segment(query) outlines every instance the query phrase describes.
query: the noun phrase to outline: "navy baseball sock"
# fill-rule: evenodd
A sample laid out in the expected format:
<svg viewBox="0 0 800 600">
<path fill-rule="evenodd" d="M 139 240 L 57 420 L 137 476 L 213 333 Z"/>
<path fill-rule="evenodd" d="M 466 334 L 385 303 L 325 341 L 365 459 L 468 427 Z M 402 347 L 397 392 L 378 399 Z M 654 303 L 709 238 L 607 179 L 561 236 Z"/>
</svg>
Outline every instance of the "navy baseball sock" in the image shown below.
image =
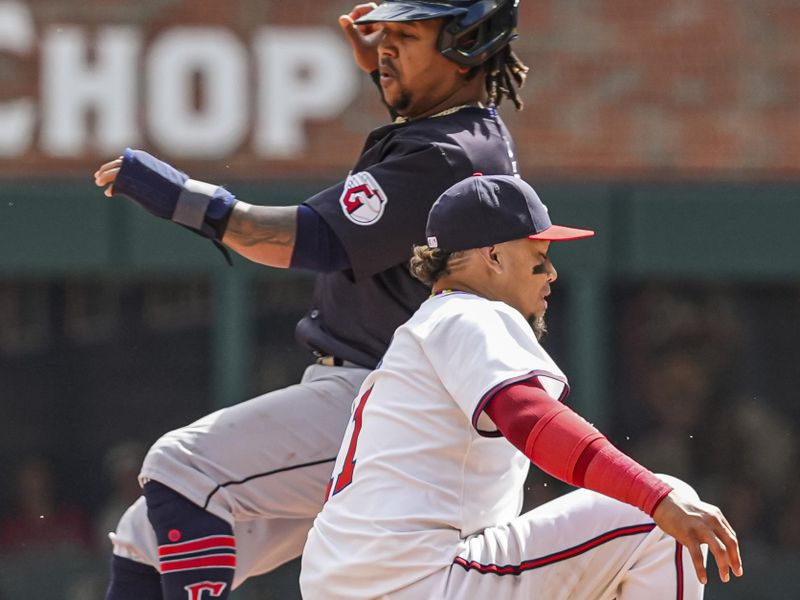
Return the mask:
<svg viewBox="0 0 800 600">
<path fill-rule="evenodd" d="M 236 548 L 232 528 L 226 521 L 206 511 L 171 489 L 155 481 L 150 481 L 143 487 L 148 510 L 148 516 L 157 537 L 161 570 L 161 582 L 164 600 L 225 600 L 229 597 L 236 564 Z"/>
<path fill-rule="evenodd" d="M 105 600 L 162 600 L 161 581 L 160 575 L 157 570 L 150 566 L 112 554 L 111 573 L 111 580 L 105 596 Z"/>
</svg>

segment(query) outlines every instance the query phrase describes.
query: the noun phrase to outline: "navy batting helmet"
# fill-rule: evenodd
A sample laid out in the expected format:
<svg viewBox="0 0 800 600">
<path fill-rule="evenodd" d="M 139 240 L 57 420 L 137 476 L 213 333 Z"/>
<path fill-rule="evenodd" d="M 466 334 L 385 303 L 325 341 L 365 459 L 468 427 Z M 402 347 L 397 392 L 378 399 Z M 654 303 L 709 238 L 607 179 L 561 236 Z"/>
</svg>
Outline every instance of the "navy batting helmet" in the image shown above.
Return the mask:
<svg viewBox="0 0 800 600">
<path fill-rule="evenodd" d="M 386 22 L 399 22 L 425 20 L 441 18 L 450 19 L 443 28 L 438 41 L 439 50 L 447 58 L 459 64 L 471 67 L 480 65 L 517 37 L 517 20 L 519 0 L 385 0 L 377 8 L 355 22 L 359 25 Z"/>
</svg>

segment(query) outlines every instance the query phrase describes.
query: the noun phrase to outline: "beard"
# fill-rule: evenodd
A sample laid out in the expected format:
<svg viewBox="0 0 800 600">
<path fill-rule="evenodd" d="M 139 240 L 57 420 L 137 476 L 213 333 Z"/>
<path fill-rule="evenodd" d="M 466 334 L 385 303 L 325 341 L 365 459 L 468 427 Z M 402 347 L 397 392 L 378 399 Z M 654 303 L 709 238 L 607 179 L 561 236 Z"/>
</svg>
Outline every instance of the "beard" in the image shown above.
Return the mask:
<svg viewBox="0 0 800 600">
<path fill-rule="evenodd" d="M 543 315 L 538 317 L 532 316 L 527 320 L 537 340 L 540 341 L 546 335 L 547 331 L 547 326 Z"/>
<path fill-rule="evenodd" d="M 412 100 L 411 93 L 408 91 L 403 89 L 400 92 L 399 96 L 395 102 L 390 107 L 397 113 L 401 114 L 410 107 Z"/>
</svg>

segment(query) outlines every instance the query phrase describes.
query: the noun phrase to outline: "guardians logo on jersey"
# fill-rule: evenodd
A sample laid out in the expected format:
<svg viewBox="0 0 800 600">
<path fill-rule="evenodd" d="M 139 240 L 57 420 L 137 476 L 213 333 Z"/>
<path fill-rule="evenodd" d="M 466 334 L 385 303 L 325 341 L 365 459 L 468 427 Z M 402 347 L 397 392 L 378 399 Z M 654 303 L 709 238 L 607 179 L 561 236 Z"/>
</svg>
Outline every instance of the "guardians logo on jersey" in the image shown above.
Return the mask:
<svg viewBox="0 0 800 600">
<path fill-rule="evenodd" d="M 363 171 L 349 175 L 345 183 L 344 190 L 340 199 L 340 204 L 344 214 L 349 220 L 358 225 L 371 225 L 377 222 L 382 216 L 388 201 L 385 193 L 373 176 L 369 172 Z"/>
</svg>

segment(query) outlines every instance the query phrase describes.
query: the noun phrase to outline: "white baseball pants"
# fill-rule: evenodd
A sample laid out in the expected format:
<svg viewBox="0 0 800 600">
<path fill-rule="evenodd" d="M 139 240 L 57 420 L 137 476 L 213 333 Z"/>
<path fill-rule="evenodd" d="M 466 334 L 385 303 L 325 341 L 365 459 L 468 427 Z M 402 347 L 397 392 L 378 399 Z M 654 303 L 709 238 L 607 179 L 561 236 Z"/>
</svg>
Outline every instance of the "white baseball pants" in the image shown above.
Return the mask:
<svg viewBox="0 0 800 600">
<path fill-rule="evenodd" d="M 654 525 L 652 519 L 634 507 L 587 490 L 577 490 L 534 509 L 505 525 L 487 529 L 467 539 L 463 550 L 452 565 L 380 600 L 461 600 L 465 599 L 510 600 L 695 600 L 702 598 L 704 587 L 698 582 L 689 553 Z M 697 495 L 688 485 L 671 477 L 661 476 L 686 494 Z"/>
</svg>

